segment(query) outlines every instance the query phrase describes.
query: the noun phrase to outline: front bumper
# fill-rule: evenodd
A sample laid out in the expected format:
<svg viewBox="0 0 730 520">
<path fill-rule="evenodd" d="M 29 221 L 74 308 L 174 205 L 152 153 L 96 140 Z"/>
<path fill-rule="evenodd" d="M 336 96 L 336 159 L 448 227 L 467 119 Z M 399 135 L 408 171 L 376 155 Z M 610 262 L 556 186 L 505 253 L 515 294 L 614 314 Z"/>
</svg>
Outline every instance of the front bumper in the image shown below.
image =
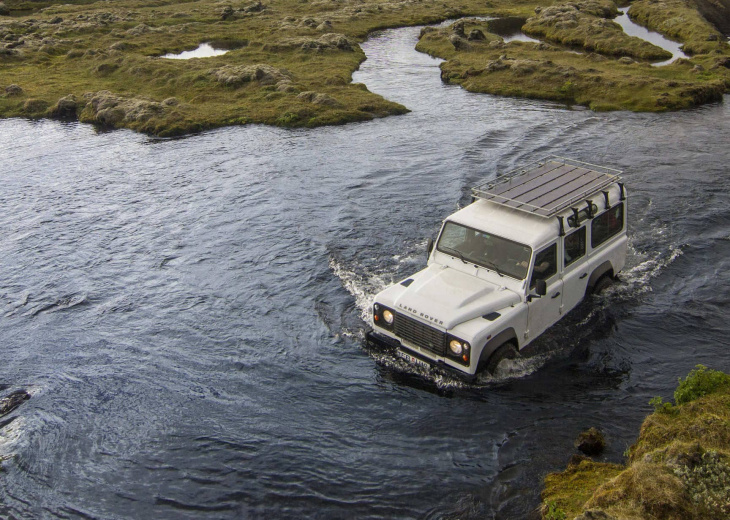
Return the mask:
<svg viewBox="0 0 730 520">
<path fill-rule="evenodd" d="M 407 355 L 397 357 L 418 365 L 427 364 L 429 367 L 434 368 L 456 378 L 470 382 L 476 379 L 476 375 L 469 374 L 445 363 L 441 360 L 433 360 L 405 346 L 398 340 L 371 330 L 366 333 L 366 344 L 368 348 L 390 351 L 399 351 Z M 407 358 L 415 358 L 412 360 Z"/>
</svg>

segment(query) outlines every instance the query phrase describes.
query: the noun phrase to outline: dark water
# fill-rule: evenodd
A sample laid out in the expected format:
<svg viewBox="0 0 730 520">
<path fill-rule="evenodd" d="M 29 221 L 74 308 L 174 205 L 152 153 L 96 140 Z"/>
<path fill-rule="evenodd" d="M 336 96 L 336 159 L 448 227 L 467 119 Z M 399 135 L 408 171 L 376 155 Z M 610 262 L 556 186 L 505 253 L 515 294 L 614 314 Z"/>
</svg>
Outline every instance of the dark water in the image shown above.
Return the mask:
<svg viewBox="0 0 730 520">
<path fill-rule="evenodd" d="M 526 518 L 537 507 L 541 477 L 567 463 L 576 434 L 591 425 L 604 429 L 610 445 L 604 460 L 617 461 L 635 437 L 652 395 L 670 396 L 677 380 L 698 363 L 729 371 L 727 310 L 730 299 L 729 104 L 672 114 L 592 113 L 545 103 L 474 95 L 440 83 L 437 62 L 413 51 L 418 28 L 377 34 L 366 46 L 369 58 L 354 80 L 414 110 L 406 116 L 335 128 L 296 131 L 259 127 L 222 129 L 178 140 L 156 140 L 125 131 L 98 133 L 88 125 L 1 120 L 0 259 L 0 386 L 28 389 L 34 396 L 11 414 L 15 421 L 1 429 L 0 517 L 19 518 L 471 518 Z M 630 256 L 622 285 L 570 316 L 540 340 L 541 354 L 506 377 L 472 386 L 408 373 L 392 359 L 364 350 L 360 341 L 370 297 L 387 283 L 425 265 L 424 244 L 443 218 L 467 200 L 468 186 L 527 160 L 552 153 L 623 168 L 630 193 Z"/>
</svg>

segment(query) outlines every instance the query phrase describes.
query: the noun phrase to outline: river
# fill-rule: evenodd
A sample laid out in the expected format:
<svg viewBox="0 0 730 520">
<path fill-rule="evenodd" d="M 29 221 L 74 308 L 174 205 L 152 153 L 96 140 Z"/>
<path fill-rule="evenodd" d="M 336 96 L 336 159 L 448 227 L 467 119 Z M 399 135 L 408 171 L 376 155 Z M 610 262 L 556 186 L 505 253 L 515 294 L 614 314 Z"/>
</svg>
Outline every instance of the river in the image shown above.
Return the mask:
<svg viewBox="0 0 730 520">
<path fill-rule="evenodd" d="M 603 430 L 610 445 L 602 460 L 618 462 L 635 438 L 652 396 L 670 397 L 678 379 L 699 363 L 728 372 L 730 277 L 729 103 L 669 114 L 595 113 L 550 103 L 472 94 L 440 82 L 438 61 L 414 51 L 418 27 L 376 33 L 363 45 L 368 57 L 353 80 L 413 110 L 407 115 L 338 127 L 296 130 L 252 126 L 221 129 L 179 139 L 154 139 L 128 131 L 101 132 L 81 123 L 1 120 L 0 278 L 0 389 L 27 389 L 33 397 L 10 415 L 14 420 L 0 430 L 0 457 L 6 457 L 0 477 L 0 518 L 47 518 L 528 518 L 538 505 L 542 476 L 565 466 L 579 432 L 593 425 Z M 365 349 L 361 340 L 371 296 L 386 284 L 424 266 L 426 240 L 436 232 L 441 220 L 467 201 L 470 185 L 548 153 L 622 168 L 630 197 L 630 257 L 620 285 L 574 312 L 539 340 L 540 354 L 507 376 L 470 385 L 412 373 L 394 360 Z"/>
</svg>

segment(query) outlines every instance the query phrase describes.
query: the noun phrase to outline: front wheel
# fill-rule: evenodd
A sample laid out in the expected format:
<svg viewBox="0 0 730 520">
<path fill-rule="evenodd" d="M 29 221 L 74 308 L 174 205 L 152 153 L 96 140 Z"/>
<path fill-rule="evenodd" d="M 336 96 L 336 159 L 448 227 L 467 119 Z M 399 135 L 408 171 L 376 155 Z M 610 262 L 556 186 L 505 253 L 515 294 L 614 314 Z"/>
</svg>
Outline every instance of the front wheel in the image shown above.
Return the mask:
<svg viewBox="0 0 730 520">
<path fill-rule="evenodd" d="M 499 346 L 489 358 L 486 364 L 485 369 L 488 373 L 493 375 L 502 361 L 516 359 L 519 355 L 518 351 L 513 342 L 509 341 Z"/>
</svg>

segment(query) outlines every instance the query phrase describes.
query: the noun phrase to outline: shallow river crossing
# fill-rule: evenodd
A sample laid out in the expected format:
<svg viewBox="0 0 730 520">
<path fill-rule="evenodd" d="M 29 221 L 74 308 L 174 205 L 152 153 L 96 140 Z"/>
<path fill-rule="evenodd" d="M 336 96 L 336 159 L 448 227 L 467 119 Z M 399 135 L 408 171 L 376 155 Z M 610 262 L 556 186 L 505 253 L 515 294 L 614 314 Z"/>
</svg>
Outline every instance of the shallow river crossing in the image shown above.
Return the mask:
<svg viewBox="0 0 730 520">
<path fill-rule="evenodd" d="M 379 32 L 364 45 L 368 58 L 353 80 L 412 109 L 408 115 L 341 127 L 296 131 L 265 127 L 227 128 L 175 140 L 153 139 L 126 131 L 98 132 L 87 125 L 1 120 L 0 259 L 0 382 L 4 394 L 23 387 L 33 395 L 0 431 L 0 457 L 6 457 L 0 477 L 0 518 L 431 518 L 527 518 L 538 505 L 541 477 L 566 465 L 578 432 L 593 425 L 603 429 L 610 444 L 604 460 L 621 461 L 655 395 L 670 397 L 678 379 L 699 362 L 728 372 L 730 280 L 729 103 L 671 114 L 593 113 L 548 103 L 474 95 L 440 82 L 437 61 L 413 51 L 419 28 Z M 394 359 L 364 349 L 361 342 L 371 296 L 384 286 L 424 266 L 426 242 L 444 217 L 467 202 L 470 185 L 547 153 L 623 168 L 630 197 L 630 253 L 621 285 L 573 313 L 540 340 L 540 355 L 505 375 L 470 385 L 414 372 Z"/>
</svg>

